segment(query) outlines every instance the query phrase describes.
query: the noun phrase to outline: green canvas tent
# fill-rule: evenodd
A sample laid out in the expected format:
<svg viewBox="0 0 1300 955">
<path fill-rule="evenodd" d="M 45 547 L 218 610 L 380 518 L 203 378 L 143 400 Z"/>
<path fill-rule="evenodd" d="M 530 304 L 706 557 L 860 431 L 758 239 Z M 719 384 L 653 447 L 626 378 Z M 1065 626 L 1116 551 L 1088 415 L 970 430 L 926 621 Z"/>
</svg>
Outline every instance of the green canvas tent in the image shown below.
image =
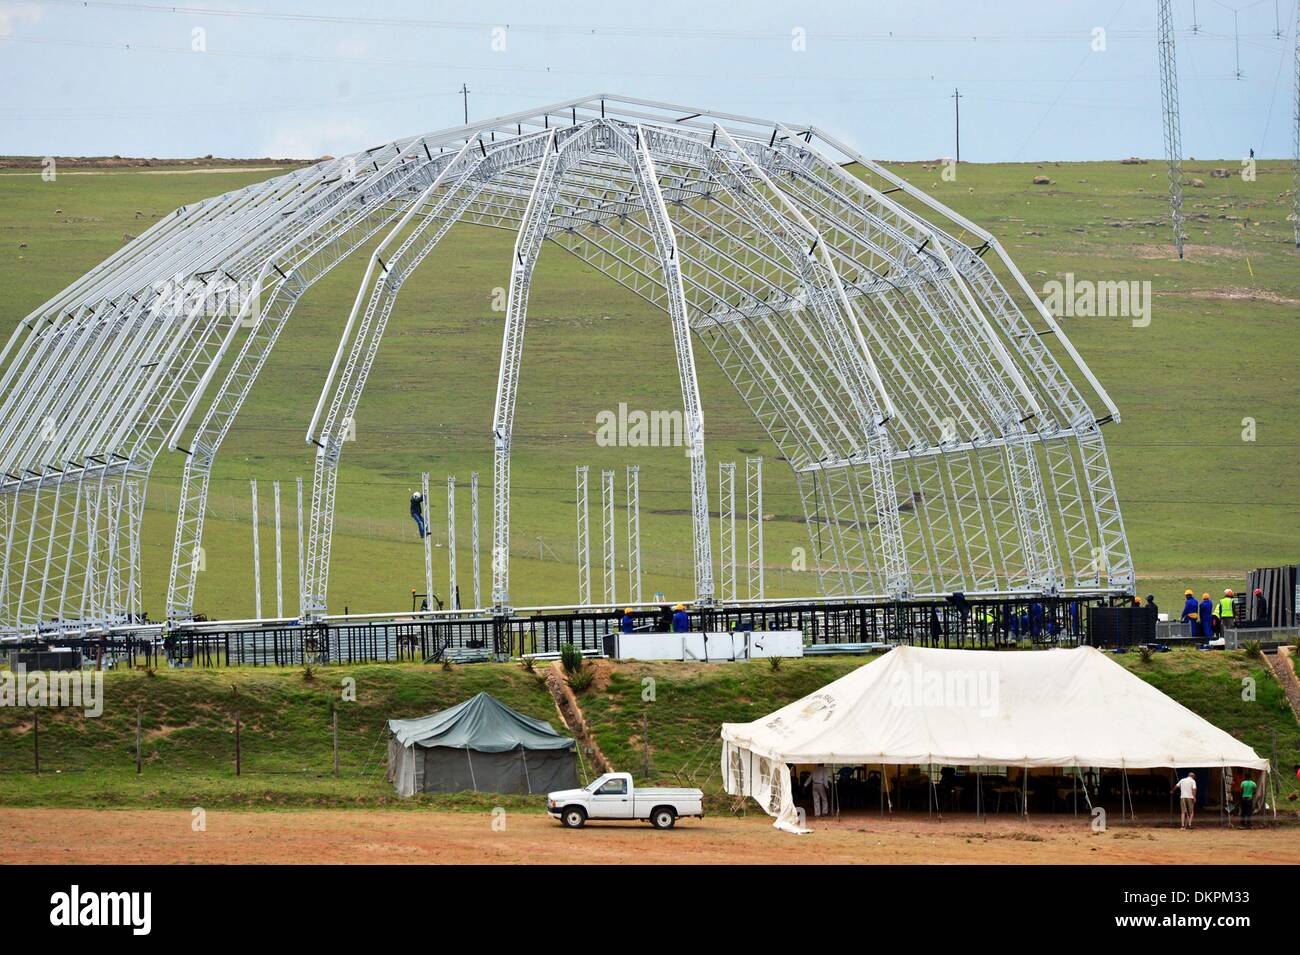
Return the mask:
<svg viewBox="0 0 1300 955">
<path fill-rule="evenodd" d="M 549 723 L 519 714 L 484 691 L 455 706 L 423 718 L 389 721 L 388 778 L 400 796 L 409 796 L 419 792 L 444 792 L 475 791 L 502 793 L 538 793 L 578 787 L 575 740 L 558 734 Z"/>
</svg>

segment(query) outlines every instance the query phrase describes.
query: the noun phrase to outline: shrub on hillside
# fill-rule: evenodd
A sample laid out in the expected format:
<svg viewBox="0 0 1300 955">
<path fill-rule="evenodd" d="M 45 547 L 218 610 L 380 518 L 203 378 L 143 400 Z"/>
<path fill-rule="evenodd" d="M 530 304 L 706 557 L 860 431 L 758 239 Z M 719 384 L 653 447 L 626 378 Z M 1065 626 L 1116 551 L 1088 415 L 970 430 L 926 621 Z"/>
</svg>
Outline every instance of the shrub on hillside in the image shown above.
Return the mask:
<svg viewBox="0 0 1300 955">
<path fill-rule="evenodd" d="M 562 666 L 566 673 L 571 675 L 581 670 L 583 661 L 582 651 L 579 647 L 571 643 L 565 643 L 560 648 L 560 659 Z"/>
<path fill-rule="evenodd" d="M 576 693 L 581 693 L 591 686 L 595 677 L 595 668 L 589 664 L 585 664 L 580 662 L 579 668 L 567 674 L 567 681 L 571 689 Z"/>
</svg>

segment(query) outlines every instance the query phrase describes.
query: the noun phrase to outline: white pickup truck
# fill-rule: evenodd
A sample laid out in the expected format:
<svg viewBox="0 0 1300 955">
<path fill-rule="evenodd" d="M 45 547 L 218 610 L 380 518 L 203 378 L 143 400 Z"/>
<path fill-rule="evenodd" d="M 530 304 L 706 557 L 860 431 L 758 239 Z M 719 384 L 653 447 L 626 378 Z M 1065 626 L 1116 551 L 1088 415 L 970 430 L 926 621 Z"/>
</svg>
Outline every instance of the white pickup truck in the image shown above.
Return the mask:
<svg viewBox="0 0 1300 955">
<path fill-rule="evenodd" d="M 703 817 L 702 791 L 698 789 L 676 788 L 636 788 L 629 773 L 606 773 L 584 788 L 548 793 L 548 813 L 558 817 L 567 828 L 581 828 L 588 819 L 629 819 L 648 820 L 656 829 L 671 829 L 680 816 Z"/>
</svg>

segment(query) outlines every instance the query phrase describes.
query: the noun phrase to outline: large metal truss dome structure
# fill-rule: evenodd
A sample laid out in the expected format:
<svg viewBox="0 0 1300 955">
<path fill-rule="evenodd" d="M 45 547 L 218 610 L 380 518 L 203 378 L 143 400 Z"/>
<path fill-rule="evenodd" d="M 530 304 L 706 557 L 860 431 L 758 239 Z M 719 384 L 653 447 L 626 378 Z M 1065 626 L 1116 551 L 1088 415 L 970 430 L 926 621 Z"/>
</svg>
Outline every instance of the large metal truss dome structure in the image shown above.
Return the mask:
<svg viewBox="0 0 1300 955">
<path fill-rule="evenodd" d="M 306 612 L 325 613 L 338 465 L 346 437 L 402 283 L 458 221 L 516 232 L 492 435 L 494 442 L 492 602 L 498 613 L 510 606 L 510 450 L 530 281 L 548 239 L 667 312 L 673 333 L 689 440 L 696 598 L 715 599 L 702 414 L 695 374 L 698 346 L 711 354 L 794 471 L 810 533 L 826 535 L 831 556 L 818 571 L 824 595 L 881 600 L 928 596 L 1132 593 L 1133 569 L 1100 426 L 1119 411 L 993 236 L 817 128 L 599 94 L 386 144 L 315 165 L 176 210 L 24 319 L 0 353 L 0 515 L 4 528 L 0 631 L 117 626 L 139 607 L 141 506 L 152 467 L 166 450 L 186 455 L 168 589 L 168 618 L 191 618 L 212 465 L 301 295 L 339 263 L 378 238 L 306 436 L 316 446 L 306 562 Z"/>
</svg>

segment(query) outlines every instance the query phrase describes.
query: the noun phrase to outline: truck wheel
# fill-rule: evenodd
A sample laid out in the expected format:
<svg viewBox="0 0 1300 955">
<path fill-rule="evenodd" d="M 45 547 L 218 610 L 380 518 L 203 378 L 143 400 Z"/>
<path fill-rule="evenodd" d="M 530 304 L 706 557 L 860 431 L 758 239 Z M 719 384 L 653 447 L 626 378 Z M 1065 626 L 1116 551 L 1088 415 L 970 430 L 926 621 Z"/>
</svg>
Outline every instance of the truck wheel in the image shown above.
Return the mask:
<svg viewBox="0 0 1300 955">
<path fill-rule="evenodd" d="M 587 818 L 586 813 L 582 807 L 566 807 L 561 814 L 561 819 L 564 826 L 568 828 L 575 829 L 583 827 Z"/>
<path fill-rule="evenodd" d="M 673 809 L 669 807 L 657 807 L 652 812 L 650 816 L 650 822 L 654 828 L 664 830 L 673 828 L 676 820 L 676 815 Z"/>
</svg>

